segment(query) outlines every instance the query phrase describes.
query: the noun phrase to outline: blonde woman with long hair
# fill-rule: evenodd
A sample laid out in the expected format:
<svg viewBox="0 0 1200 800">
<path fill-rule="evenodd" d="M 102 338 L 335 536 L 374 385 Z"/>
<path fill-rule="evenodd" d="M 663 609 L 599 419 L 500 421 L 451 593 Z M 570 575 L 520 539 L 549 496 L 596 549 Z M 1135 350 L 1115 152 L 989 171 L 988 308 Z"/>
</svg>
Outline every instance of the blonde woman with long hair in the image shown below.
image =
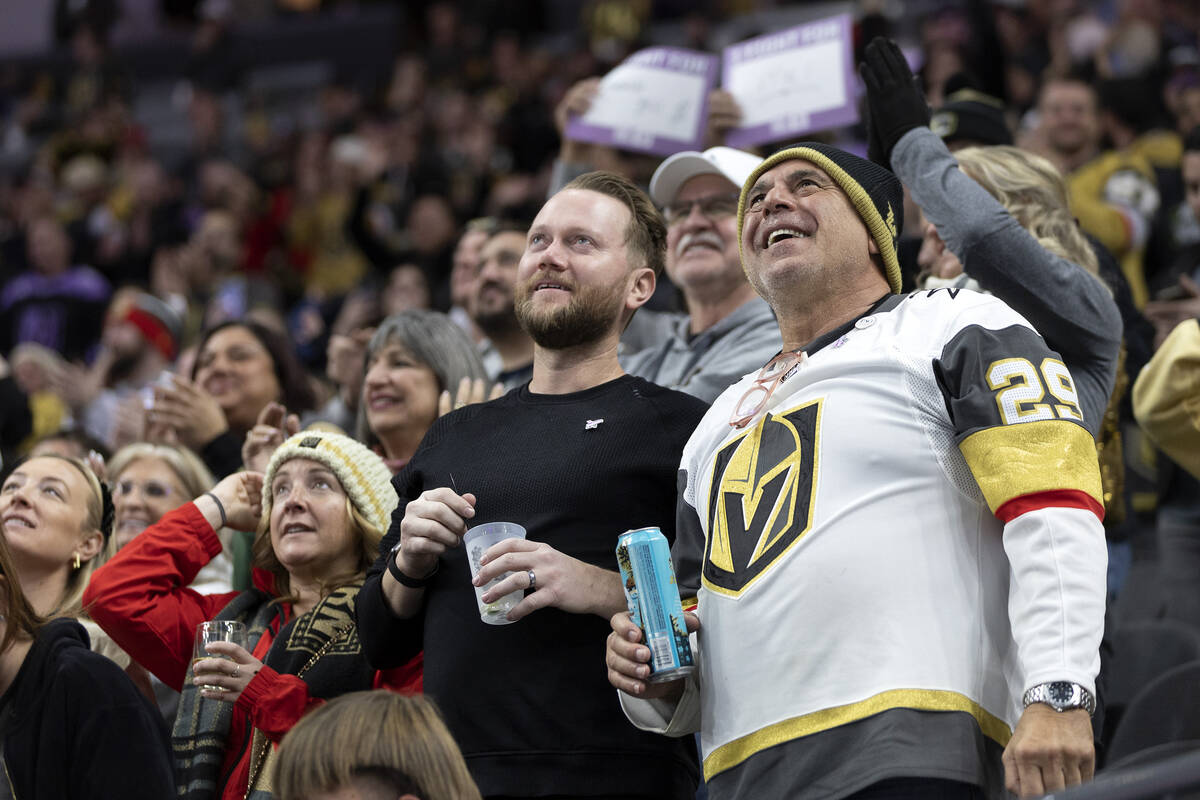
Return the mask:
<svg viewBox="0 0 1200 800">
<path fill-rule="evenodd" d="M 996 199 L 1041 246 L 1051 253 L 1083 267 L 1088 272 L 1098 277 L 1098 261 L 1090 243 L 1070 211 L 1065 183 L 1051 162 L 1040 156 L 1009 145 L 967 147 L 959 150 L 954 154 L 961 169 Z"/>
<path fill-rule="evenodd" d="M 108 489 L 90 466 L 77 458 L 47 452 L 31 456 L 18 464 L 5 483 L 5 491 L 13 493 L 11 504 L 14 521 L 3 529 L 11 554 L 23 576 L 26 595 L 35 612 L 46 618 L 69 617 L 80 623 L 86 631 L 93 651 L 106 657 L 123 669 L 147 697 L 153 699 L 155 695 L 149 678 L 111 638 L 87 615 L 82 599 L 93 572 L 115 552 L 115 539 L 113 535 L 114 503 Z M 78 478 L 84 484 L 71 495 L 71 504 L 84 514 L 84 525 L 76 526 L 60 514 L 49 513 L 44 517 L 37 516 L 37 525 L 29 529 L 23 525 L 19 506 L 35 496 L 27 493 L 21 501 L 17 494 L 27 482 L 54 475 L 61 481 Z M 35 497 L 42 500 L 53 497 L 51 490 Z"/>
<path fill-rule="evenodd" d="M 170 755 L 161 718 L 117 666 L 88 648 L 88 637 L 75 619 L 56 613 L 51 620 L 37 609 L 71 608 L 72 582 L 53 568 L 58 560 L 74 564 L 73 552 L 81 555 L 78 574 L 100 549 L 106 523 L 112 519 L 95 475 L 80 462 L 56 456 L 40 456 L 19 463 L 0 488 L 0 652 L 0 711 L 6 723 L 0 726 L 0 797 L 77 798 L 104 796 L 151 800 L 175 796 Z"/>
<path fill-rule="evenodd" d="M 468 771 L 464 759 L 431 700 L 421 696 L 403 696 L 388 692 L 372 691 L 343 695 L 309 715 L 292 729 L 281 743 L 274 784 L 278 800 L 327 800 L 334 797 L 356 797 L 367 800 L 480 800 L 480 794 Z"/>
<path fill-rule="evenodd" d="M 117 551 L 132 542 L 135 537 L 170 511 L 200 496 L 215 483 L 214 478 L 199 456 L 183 446 L 137 441 L 120 449 L 106 464 L 114 511 L 112 539 Z M 126 669 L 127 674 L 158 704 L 168 722 L 173 721 L 179 697 L 178 693 L 150 675 L 145 668 L 133 661 L 92 622 L 85 623 L 94 642 L 108 640 L 107 645 L 100 651 Z M 245 542 L 244 550 L 249 551 L 248 539 L 234 540 L 245 534 L 223 527 L 216 533 L 224 548 L 199 571 L 189 588 L 202 594 L 228 592 L 233 588 L 234 566 L 232 554 L 235 545 Z M 246 562 L 247 584 L 249 568 L 247 557 Z"/>
</svg>

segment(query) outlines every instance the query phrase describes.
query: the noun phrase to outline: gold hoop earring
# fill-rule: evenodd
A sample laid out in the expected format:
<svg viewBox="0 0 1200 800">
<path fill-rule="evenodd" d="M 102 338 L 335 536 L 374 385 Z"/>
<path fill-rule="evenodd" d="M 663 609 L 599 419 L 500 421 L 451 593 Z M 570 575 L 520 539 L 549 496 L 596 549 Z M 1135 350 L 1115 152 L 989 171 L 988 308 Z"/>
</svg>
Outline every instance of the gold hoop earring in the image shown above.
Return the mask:
<svg viewBox="0 0 1200 800">
<path fill-rule="evenodd" d="M 77 553 L 74 554 L 73 566 L 75 570 L 79 570 L 81 567 L 81 562 L 80 555 Z"/>
</svg>

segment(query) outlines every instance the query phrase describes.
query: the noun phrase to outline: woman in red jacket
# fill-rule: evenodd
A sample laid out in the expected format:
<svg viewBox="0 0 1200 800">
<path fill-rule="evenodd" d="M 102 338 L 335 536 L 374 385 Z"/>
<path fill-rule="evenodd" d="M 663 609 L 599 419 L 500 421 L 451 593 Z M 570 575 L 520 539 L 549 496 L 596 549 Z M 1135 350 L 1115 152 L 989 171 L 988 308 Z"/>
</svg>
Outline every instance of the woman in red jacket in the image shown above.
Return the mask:
<svg viewBox="0 0 1200 800">
<path fill-rule="evenodd" d="M 306 431 L 287 439 L 273 455 L 265 474 L 240 472 L 223 479 L 213 490 L 165 515 L 94 574 L 84 599 L 93 617 L 135 660 L 183 693 L 172 739 L 181 798 L 270 798 L 269 763 L 279 739 L 314 705 L 347 692 L 384 687 L 402 691 L 420 691 L 420 664 L 378 674 L 361 654 L 353 607 L 366 569 L 377 557 L 379 542 L 397 502 L 388 470 L 379 457 L 350 437 L 322 431 Z M 205 596 L 187 588 L 201 567 L 222 550 L 215 531 L 224 525 L 258 532 L 254 546 L 254 590 Z M 212 619 L 241 620 L 248 631 L 248 649 L 227 643 L 209 644 L 210 658 L 200 659 L 189 669 L 197 624 Z"/>
</svg>

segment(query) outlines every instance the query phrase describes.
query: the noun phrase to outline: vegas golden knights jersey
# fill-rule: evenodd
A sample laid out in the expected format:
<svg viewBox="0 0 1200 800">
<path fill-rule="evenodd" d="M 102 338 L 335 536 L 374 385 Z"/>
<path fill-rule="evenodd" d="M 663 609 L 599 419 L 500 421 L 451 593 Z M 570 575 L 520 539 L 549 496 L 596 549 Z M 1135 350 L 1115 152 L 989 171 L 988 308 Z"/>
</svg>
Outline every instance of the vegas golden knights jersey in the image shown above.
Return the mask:
<svg viewBox="0 0 1200 800">
<path fill-rule="evenodd" d="M 1104 609 L 1106 556 L 1096 452 L 1081 416 L 1071 374 L 1028 323 L 994 296 L 944 289 L 889 298 L 865 316 L 809 347 L 808 357 L 788 374 L 757 418 L 741 430 L 730 426 L 731 413 L 757 376 L 749 375 L 718 398 L 684 449 L 675 561 L 681 585 L 696 591 L 700 618 L 698 702 L 684 704 L 698 711 L 706 780 L 738 768 L 757 754 L 897 710 L 954 712 L 985 740 L 1003 747 L 1020 715 L 1023 689 L 1045 680 L 1069 680 L 1094 690 Z M 697 725 L 680 706 L 675 717 L 629 713 L 636 724 L 675 733 Z M 871 765 L 871 742 L 849 743 L 847 752 Z"/>
</svg>

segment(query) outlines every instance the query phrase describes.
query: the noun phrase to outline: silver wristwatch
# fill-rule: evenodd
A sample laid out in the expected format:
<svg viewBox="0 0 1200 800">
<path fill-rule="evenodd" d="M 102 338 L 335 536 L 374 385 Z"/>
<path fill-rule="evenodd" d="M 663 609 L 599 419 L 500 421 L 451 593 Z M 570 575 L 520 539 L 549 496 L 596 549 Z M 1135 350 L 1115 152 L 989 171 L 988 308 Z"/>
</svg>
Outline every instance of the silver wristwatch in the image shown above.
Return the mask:
<svg viewBox="0 0 1200 800">
<path fill-rule="evenodd" d="M 1045 703 L 1058 712 L 1080 708 L 1084 709 L 1090 716 L 1094 714 L 1096 705 L 1094 695 L 1078 683 L 1062 681 L 1055 681 L 1036 685 L 1026 691 L 1023 697 L 1023 706 L 1027 707 L 1034 703 Z"/>
</svg>

